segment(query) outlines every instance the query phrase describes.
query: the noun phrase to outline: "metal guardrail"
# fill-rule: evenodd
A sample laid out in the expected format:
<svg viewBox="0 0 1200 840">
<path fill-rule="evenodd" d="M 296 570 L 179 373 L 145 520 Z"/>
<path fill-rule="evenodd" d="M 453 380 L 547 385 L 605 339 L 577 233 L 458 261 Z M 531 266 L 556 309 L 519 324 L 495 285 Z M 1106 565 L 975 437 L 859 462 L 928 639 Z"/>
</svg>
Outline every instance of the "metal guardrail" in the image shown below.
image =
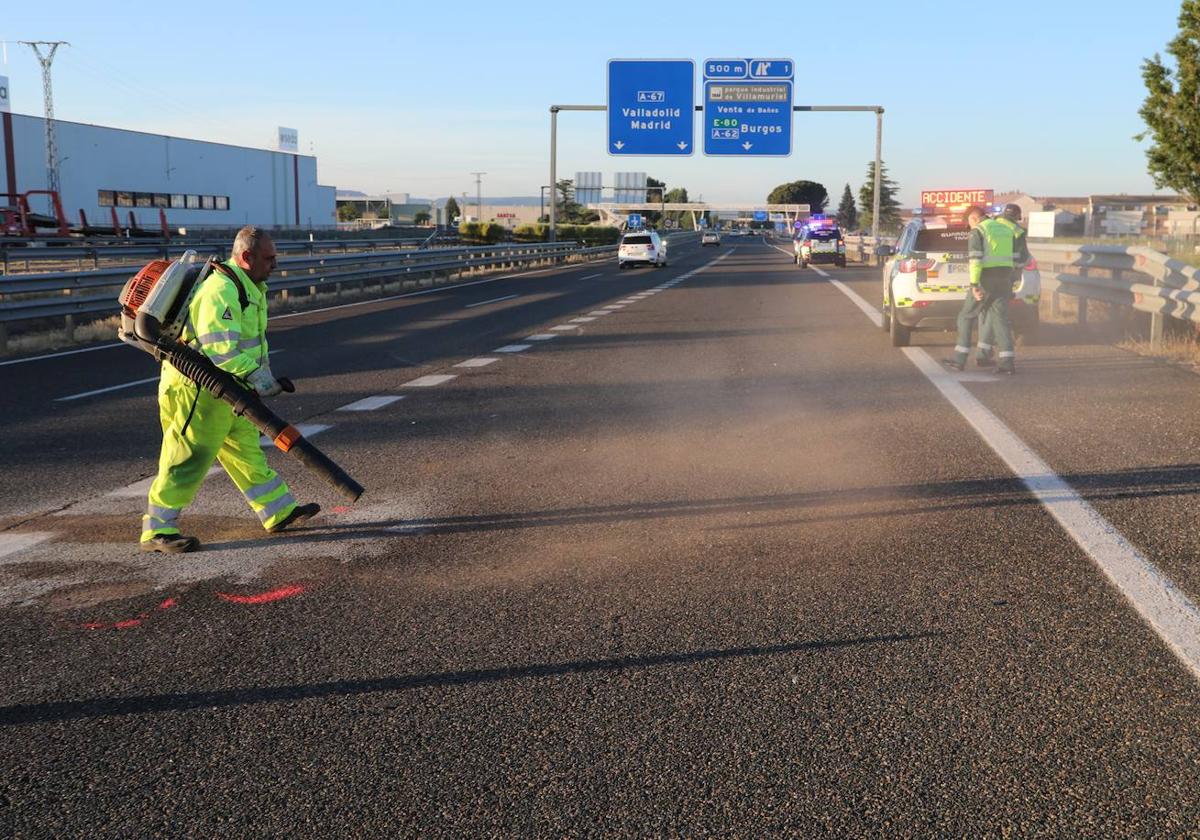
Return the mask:
<svg viewBox="0 0 1200 840">
<path fill-rule="evenodd" d="M 575 242 L 508 244 L 402 252 L 396 251 L 282 259 L 269 285 L 268 295 L 287 300 L 290 292 L 301 289 L 312 295 L 331 290 L 340 293 L 343 285 L 363 285 L 378 281 L 382 289 L 387 283 L 443 274 L 460 276 L 464 271 L 521 265 L 546 261 L 557 262 L 573 257 L 591 257 L 615 252 L 617 245 L 584 247 Z M 0 277 L 0 351 L 6 347 L 9 324 L 50 317 L 65 317 L 68 338 L 74 328 L 75 316 L 116 314 L 118 290 L 132 274 L 130 265 L 92 271 L 29 275 L 11 275 Z M 106 288 L 105 293 L 80 295 L 76 291 Z M 6 301 L 5 296 L 34 294 L 39 296 Z"/>
<path fill-rule="evenodd" d="M 11 275 L 13 265 L 20 264 L 26 272 L 34 262 L 77 262 L 77 270 L 82 270 L 82 263 L 91 262 L 93 268 L 99 268 L 102 260 L 111 263 L 129 263 L 158 258 L 169 259 L 180 255 L 187 250 L 195 250 L 203 256 L 215 256 L 221 259 L 227 259 L 231 243 L 206 241 L 192 242 L 126 244 L 120 240 L 110 244 L 90 244 L 82 246 L 71 244 L 57 245 L 50 243 L 33 246 L 15 246 L 0 244 L 0 268 L 5 276 Z M 444 235 L 435 230 L 431 235 L 424 237 L 297 241 L 282 241 L 274 243 L 279 254 L 306 254 L 368 252 L 427 248 Z"/>
</svg>

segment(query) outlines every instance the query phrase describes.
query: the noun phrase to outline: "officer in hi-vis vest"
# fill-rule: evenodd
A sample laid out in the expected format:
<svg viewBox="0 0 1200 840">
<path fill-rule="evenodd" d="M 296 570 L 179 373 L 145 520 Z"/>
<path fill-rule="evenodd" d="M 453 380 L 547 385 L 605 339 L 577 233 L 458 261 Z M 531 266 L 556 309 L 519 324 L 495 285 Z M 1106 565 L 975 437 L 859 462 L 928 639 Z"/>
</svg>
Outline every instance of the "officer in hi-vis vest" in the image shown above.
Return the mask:
<svg viewBox="0 0 1200 840">
<path fill-rule="evenodd" d="M 140 540 L 143 551 L 176 553 L 196 550 L 200 544 L 196 537 L 182 535 L 176 522 L 182 510 L 193 500 L 214 460 L 218 460 L 268 531 L 275 532 L 314 516 L 321 509 L 316 503 L 299 506 L 281 477 L 268 466 L 258 432 L 248 420 L 234 414 L 231 406 L 195 384 L 164 360 L 159 389 L 160 420 L 163 432 L 158 474 L 151 487 Z M 266 337 L 267 313 L 266 281 L 276 264 L 276 249 L 269 235 L 263 229 L 249 225 L 238 232 L 232 248 L 232 258 L 210 273 L 196 290 L 188 306 L 188 319 L 180 340 L 197 348 L 221 369 L 245 380 L 261 396 L 277 396 L 283 389 L 270 370 Z"/>
<path fill-rule="evenodd" d="M 1015 372 L 1012 328 L 1008 309 L 1012 291 L 1015 239 L 1012 226 L 986 216 L 982 208 L 972 206 L 965 215 L 971 230 L 968 245 L 970 293 L 958 319 L 959 333 L 954 357 L 944 360 L 945 366 L 958 371 L 964 370 L 970 351 L 972 321 L 977 317 L 980 322 L 981 342 L 985 334 L 993 335 L 998 347 L 996 372 L 1010 375 Z M 986 356 L 981 346 L 979 355 Z"/>
</svg>

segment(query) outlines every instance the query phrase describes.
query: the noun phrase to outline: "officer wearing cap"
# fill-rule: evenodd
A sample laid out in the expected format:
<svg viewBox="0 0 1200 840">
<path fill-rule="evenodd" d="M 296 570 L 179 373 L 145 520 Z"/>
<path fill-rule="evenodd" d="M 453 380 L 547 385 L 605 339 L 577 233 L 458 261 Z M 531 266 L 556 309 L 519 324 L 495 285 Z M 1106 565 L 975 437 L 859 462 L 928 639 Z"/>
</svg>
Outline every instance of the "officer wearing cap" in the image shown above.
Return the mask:
<svg viewBox="0 0 1200 840">
<path fill-rule="evenodd" d="M 980 320 L 981 342 L 985 331 L 994 336 L 999 349 L 997 372 L 1007 374 L 1015 373 L 1013 342 L 1008 302 L 1012 296 L 1013 269 L 1015 264 L 1013 224 L 987 217 L 982 207 L 970 207 L 965 216 L 971 230 L 968 245 L 968 254 L 970 277 L 970 292 L 958 319 L 959 333 L 954 357 L 943 361 L 946 366 L 955 370 L 964 370 L 970 351 L 971 332 L 975 316 Z"/>
<path fill-rule="evenodd" d="M 1019 205 L 1011 203 L 1005 205 L 1001 214 L 995 217 L 995 220 L 1010 227 L 1013 232 L 1013 255 L 1014 263 L 1011 287 L 1015 288 L 1021 280 L 1021 273 L 1031 257 L 1027 244 L 1026 231 L 1020 224 L 1022 217 L 1022 211 Z M 981 319 L 977 361 L 979 367 L 990 367 L 994 365 L 994 331 L 989 323 Z M 1014 296 L 1010 291 L 1009 300 Z"/>
</svg>

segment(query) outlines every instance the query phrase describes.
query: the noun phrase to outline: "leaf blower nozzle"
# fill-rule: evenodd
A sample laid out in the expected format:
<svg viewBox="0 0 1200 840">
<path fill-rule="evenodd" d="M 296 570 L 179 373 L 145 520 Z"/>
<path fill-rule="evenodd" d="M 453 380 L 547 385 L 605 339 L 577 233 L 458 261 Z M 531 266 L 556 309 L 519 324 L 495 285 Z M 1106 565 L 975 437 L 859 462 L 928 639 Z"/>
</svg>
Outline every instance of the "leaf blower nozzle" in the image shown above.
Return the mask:
<svg viewBox="0 0 1200 840">
<path fill-rule="evenodd" d="M 296 428 L 268 409 L 256 392 L 216 365 L 201 352 L 179 341 L 191 296 L 216 265 L 212 260 L 200 262 L 193 251 L 188 251 L 175 262 L 156 260 L 148 264 L 127 282 L 119 298 L 122 323 L 118 333 L 120 340 L 152 355 L 159 361 L 168 361 L 182 375 L 230 405 L 234 413 L 247 419 L 282 451 L 291 454 L 333 486 L 344 497 L 353 503 L 365 490 L 339 466 L 300 434 Z"/>
</svg>

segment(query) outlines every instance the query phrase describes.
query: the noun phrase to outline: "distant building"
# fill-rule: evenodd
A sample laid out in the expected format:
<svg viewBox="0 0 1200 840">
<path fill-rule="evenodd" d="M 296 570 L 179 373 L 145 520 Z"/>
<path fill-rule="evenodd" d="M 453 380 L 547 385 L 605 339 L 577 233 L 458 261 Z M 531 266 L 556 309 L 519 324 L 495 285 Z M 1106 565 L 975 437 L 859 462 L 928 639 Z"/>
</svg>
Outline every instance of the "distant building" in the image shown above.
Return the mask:
<svg viewBox="0 0 1200 840">
<path fill-rule="evenodd" d="M 158 229 L 161 210 L 171 227 L 238 227 L 249 222 L 268 227 L 331 227 L 335 225 L 335 188 L 318 184 L 317 159 L 311 155 L 232 145 L 60 120 L 55 120 L 61 203 L 70 223 L 77 223 L 82 209 L 92 225 L 109 225 L 114 209 L 123 228 L 132 214 L 140 228 Z M 7 112 L 0 116 L 0 168 L 4 193 L 18 193 L 47 188 L 44 118 Z M 34 196 L 32 205 L 39 213 L 46 205 Z"/>
</svg>

